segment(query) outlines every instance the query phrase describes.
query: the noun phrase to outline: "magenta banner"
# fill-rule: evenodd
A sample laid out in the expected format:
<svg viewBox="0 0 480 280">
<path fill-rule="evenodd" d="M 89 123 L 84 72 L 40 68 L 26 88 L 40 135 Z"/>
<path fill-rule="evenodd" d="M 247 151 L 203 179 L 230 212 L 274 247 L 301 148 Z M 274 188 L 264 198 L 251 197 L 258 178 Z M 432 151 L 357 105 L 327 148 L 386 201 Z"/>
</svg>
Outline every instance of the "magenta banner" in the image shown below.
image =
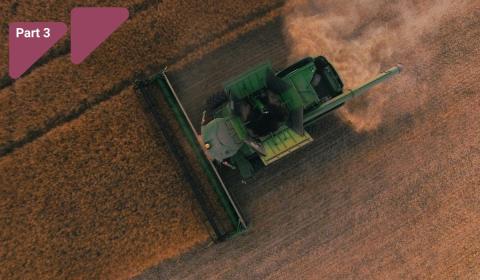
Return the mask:
<svg viewBox="0 0 480 280">
<path fill-rule="evenodd" d="M 66 34 L 68 28 L 65 23 L 59 22 L 14 22 L 9 24 L 9 74 L 11 78 L 16 79 L 22 75 Z M 93 7 L 84 7 L 80 8 L 74 8 L 71 13 L 71 61 L 75 64 L 80 64 L 116 30 L 128 19 L 129 15 L 128 9 L 124 8 L 108 7 L 95 8 Z"/>
<path fill-rule="evenodd" d="M 67 26 L 61 22 L 15 22 L 9 24 L 9 76 L 15 79 L 18 78 L 26 71 L 41 57 L 59 40 L 67 33 Z"/>
<path fill-rule="evenodd" d="M 75 64 L 79 64 L 85 60 L 91 53 L 128 19 L 129 14 L 127 9 L 123 8 L 74 8 L 71 13 L 71 61 Z"/>
</svg>

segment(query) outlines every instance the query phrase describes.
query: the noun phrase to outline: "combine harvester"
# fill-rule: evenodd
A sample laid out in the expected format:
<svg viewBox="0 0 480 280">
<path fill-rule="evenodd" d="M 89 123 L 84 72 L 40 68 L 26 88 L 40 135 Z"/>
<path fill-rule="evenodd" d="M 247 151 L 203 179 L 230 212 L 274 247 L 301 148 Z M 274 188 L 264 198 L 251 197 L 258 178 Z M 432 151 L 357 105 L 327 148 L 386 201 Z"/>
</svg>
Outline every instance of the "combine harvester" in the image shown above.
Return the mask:
<svg viewBox="0 0 480 280">
<path fill-rule="evenodd" d="M 336 70 L 325 57 L 320 56 L 315 58 L 307 57 L 275 74 L 270 63 L 265 63 L 251 69 L 224 84 L 224 90 L 211 96 L 206 102 L 206 107 L 202 117 L 201 134 L 196 131 L 168 78 L 165 70 L 149 79 L 136 82 L 136 89 L 147 111 L 153 117 L 172 153 L 177 157 L 199 203 L 205 213 L 216 239 L 222 239 L 246 229 L 247 225 L 235 201 L 225 185 L 217 169 L 218 165 L 223 165 L 238 171 L 243 179 L 250 178 L 258 168 L 269 165 L 314 140 L 304 128 L 313 124 L 323 116 L 341 106 L 346 102 L 400 72 L 401 65 L 392 68 L 353 90 L 343 90 L 343 83 Z M 160 104 L 166 104 L 174 116 L 197 161 L 208 181 L 218 197 L 218 201 L 225 210 L 230 223 L 230 227 L 221 226 L 217 215 L 210 204 L 204 188 L 196 176 L 187 154 L 178 144 L 183 139 L 170 139 L 174 131 L 165 122 L 165 111 Z"/>
</svg>

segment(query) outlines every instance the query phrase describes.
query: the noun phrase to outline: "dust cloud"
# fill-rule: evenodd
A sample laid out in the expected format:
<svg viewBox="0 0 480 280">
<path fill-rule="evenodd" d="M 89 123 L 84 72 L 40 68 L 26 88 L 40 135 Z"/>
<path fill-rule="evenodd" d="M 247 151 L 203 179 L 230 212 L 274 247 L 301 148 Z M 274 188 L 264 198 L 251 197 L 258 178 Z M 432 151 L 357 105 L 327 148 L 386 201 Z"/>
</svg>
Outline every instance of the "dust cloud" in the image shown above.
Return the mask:
<svg viewBox="0 0 480 280">
<path fill-rule="evenodd" d="M 358 132 L 369 132 L 380 126 L 386 117 L 397 118 L 414 110 L 426 102 L 427 97 L 421 92 L 429 86 L 419 78 L 420 65 L 428 63 L 432 58 L 427 44 L 422 42 L 422 38 L 438 28 L 441 22 L 446 20 L 451 9 L 461 9 L 467 1 L 431 0 L 433 1 L 415 0 L 394 1 L 366 0 L 340 1 L 330 0 L 288 0 L 285 6 L 284 31 L 291 50 L 289 60 L 293 62 L 305 56 L 324 55 L 334 64 L 345 83 L 346 88 L 353 88 L 374 77 L 381 72 L 399 63 L 404 64 L 405 71 L 399 76 L 373 89 L 368 93 L 348 103 L 337 112 L 341 119 L 348 123 Z"/>
</svg>

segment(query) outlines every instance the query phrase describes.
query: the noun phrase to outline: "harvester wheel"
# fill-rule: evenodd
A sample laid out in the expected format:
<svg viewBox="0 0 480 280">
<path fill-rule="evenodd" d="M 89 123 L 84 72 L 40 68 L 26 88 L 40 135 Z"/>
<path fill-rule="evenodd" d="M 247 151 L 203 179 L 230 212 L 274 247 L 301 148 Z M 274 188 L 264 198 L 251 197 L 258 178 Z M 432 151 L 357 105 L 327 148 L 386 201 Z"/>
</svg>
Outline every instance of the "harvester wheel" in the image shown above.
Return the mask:
<svg viewBox="0 0 480 280">
<path fill-rule="evenodd" d="M 299 61 L 283 70 L 278 73 L 277 72 L 277 76 L 281 78 L 284 77 L 295 70 L 304 66 L 313 61 L 313 60 L 310 56 Z"/>
<path fill-rule="evenodd" d="M 317 92 L 325 92 L 331 98 L 335 97 L 341 94 L 343 90 L 343 82 L 335 69 L 326 58 L 322 56 L 319 56 L 314 59 L 315 66 L 316 64 L 318 74 L 320 74 L 321 78 L 321 79 L 325 79 L 325 72 L 331 72 L 337 81 L 340 86 L 340 89 L 338 89 L 332 88 L 331 84 L 324 84 L 320 81 Z"/>
<path fill-rule="evenodd" d="M 226 102 L 228 101 L 228 97 L 224 91 L 223 91 L 215 93 L 206 100 L 206 115 L 209 117 L 213 117 L 216 110 L 222 105 Z"/>
</svg>

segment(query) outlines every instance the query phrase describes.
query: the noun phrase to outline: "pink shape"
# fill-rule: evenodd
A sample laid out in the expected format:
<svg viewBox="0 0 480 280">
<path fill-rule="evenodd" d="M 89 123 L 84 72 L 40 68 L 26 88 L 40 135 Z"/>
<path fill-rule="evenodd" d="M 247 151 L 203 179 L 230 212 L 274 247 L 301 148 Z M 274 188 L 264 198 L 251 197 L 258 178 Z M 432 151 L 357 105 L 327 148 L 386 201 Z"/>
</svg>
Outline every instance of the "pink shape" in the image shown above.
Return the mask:
<svg viewBox="0 0 480 280">
<path fill-rule="evenodd" d="M 9 74 L 11 78 L 16 79 L 20 77 L 24 73 L 41 57 L 59 40 L 67 33 L 67 26 L 61 22 L 15 22 L 9 24 Z"/>
<path fill-rule="evenodd" d="M 79 64 L 84 60 L 105 40 L 128 19 L 129 13 L 126 8 L 115 8 L 110 7 L 106 8 L 74 8 L 71 13 L 71 61 L 75 64 Z"/>
</svg>

